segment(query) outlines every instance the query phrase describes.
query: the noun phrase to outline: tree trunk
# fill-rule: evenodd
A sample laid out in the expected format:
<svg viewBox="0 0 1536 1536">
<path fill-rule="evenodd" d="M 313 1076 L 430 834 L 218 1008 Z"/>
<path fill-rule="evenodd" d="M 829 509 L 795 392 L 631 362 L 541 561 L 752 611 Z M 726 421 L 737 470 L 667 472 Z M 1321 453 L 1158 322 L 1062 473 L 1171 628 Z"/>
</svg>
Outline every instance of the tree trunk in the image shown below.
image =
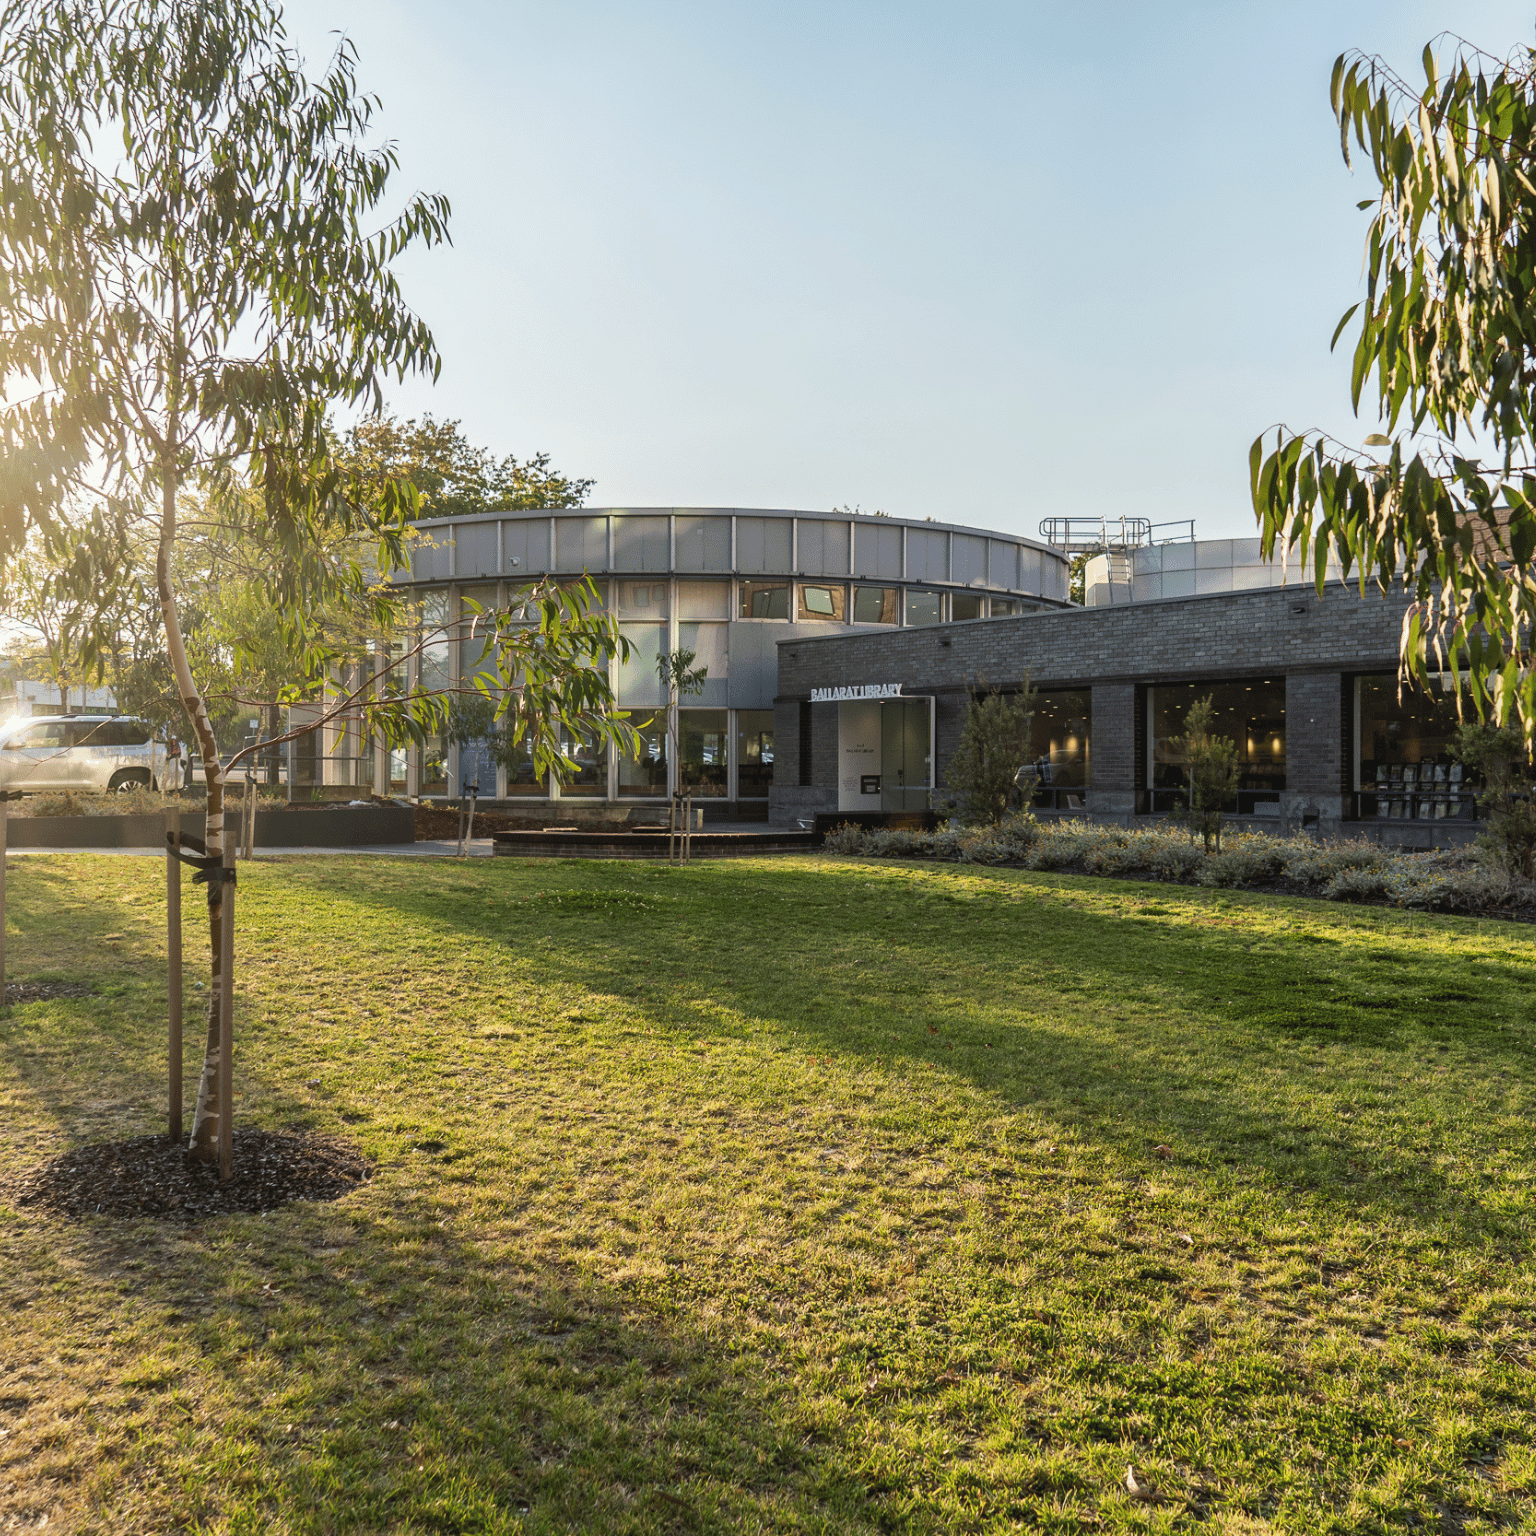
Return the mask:
<svg viewBox="0 0 1536 1536">
<path fill-rule="evenodd" d="M 207 791 L 206 847 L 212 864 L 221 865 L 224 841 L 224 772 L 205 703 L 192 677 L 170 580 L 170 559 L 176 531 L 176 496 L 178 481 L 174 463 L 167 459 L 162 462 L 162 523 L 157 559 L 157 582 L 167 646 L 179 694 L 202 753 Z M 220 1050 L 220 1013 L 222 996 L 221 941 L 225 910 L 223 881 L 215 875 L 207 884 L 211 959 L 205 1058 L 199 1083 L 188 1157 L 208 1164 L 217 1160 Z"/>
</svg>

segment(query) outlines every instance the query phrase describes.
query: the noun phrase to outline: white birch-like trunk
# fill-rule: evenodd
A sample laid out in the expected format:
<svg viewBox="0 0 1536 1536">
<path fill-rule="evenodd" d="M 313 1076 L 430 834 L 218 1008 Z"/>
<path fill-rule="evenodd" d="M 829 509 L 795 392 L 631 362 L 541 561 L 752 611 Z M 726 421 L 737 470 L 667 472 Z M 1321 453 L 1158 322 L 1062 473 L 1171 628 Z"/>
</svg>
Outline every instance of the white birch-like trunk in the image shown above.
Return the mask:
<svg viewBox="0 0 1536 1536">
<path fill-rule="evenodd" d="M 209 859 L 222 864 L 224 836 L 224 773 L 205 703 L 192 677 L 170 579 L 170 561 L 175 538 L 177 474 L 168 454 L 162 466 L 162 523 L 157 559 L 157 582 L 168 652 L 182 703 L 199 744 L 207 789 L 206 845 Z M 221 939 L 225 912 L 223 880 L 212 878 L 207 885 L 211 956 L 211 978 L 208 996 L 205 1058 L 199 1082 L 188 1157 L 208 1164 L 217 1160 L 219 1125 L 220 1008 L 222 1004 Z"/>
</svg>

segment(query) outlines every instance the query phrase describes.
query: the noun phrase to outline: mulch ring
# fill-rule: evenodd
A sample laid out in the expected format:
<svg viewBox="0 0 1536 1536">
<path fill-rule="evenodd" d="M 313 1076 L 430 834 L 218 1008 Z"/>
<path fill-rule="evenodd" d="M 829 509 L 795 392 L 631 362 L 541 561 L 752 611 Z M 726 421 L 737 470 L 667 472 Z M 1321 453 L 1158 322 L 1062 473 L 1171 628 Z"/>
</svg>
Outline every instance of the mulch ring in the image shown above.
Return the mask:
<svg viewBox="0 0 1536 1536">
<path fill-rule="evenodd" d="M 5 986 L 3 1003 L 8 1004 L 21 1004 L 60 998 L 79 998 L 93 995 L 93 988 L 86 984 L 57 982 L 12 982 Z"/>
<path fill-rule="evenodd" d="M 217 1165 L 190 1163 L 185 1154 L 186 1140 L 174 1144 L 162 1135 L 77 1147 L 0 1186 L 0 1195 L 15 1204 L 73 1218 L 100 1215 L 125 1219 L 147 1218 L 189 1223 L 221 1215 L 270 1211 L 297 1200 L 331 1200 L 341 1198 L 371 1178 L 375 1168 L 354 1146 L 335 1138 L 316 1134 L 237 1130 L 233 1134 L 233 1175 L 226 1184 L 219 1181 Z"/>
</svg>

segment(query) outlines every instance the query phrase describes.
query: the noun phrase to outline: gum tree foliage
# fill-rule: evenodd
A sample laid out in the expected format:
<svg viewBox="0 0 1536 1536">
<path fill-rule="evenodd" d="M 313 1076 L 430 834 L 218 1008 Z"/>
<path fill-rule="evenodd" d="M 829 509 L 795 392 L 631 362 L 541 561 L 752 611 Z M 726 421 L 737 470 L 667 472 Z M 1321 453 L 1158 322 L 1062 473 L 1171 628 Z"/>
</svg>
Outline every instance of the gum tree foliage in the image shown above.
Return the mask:
<svg viewBox="0 0 1536 1536">
<path fill-rule="evenodd" d="M 1005 693 L 981 679 L 972 687 L 959 742 L 945 770 L 945 786 L 952 796 L 950 803 L 965 823 L 998 823 L 1007 812 L 1019 770 L 1029 760 L 1034 697 L 1027 675 L 1016 692 Z"/>
<path fill-rule="evenodd" d="M 155 528 L 155 584 L 167 662 L 208 773 L 208 853 L 224 847 L 224 763 L 183 636 L 175 574 L 179 507 L 187 487 L 217 502 L 226 524 L 263 547 L 272 616 L 302 689 L 354 656 L 323 622 L 330 599 L 343 592 L 386 633 L 402 621 L 401 599 L 375 576 L 406 564 L 408 525 L 421 500 L 409 482 L 370 480 L 339 457 L 325 423 L 333 408 L 381 410 L 384 383 L 440 366 L 429 328 L 406 306 L 390 264 L 408 247 L 447 238 L 446 199 L 417 194 L 392 215 L 381 211 L 397 158 L 391 145 L 368 143 L 377 100 L 357 91 L 354 50 L 344 41 L 314 80 L 287 44 L 278 7 L 264 0 L 13 0 L 0 6 L 0 374 L 8 383 L 0 417 L 0 535 L 13 550 L 34 528 L 57 549 L 67 523 L 78 546 L 71 562 L 82 578 L 113 579 L 112 550 L 141 519 Z M 500 647 L 502 692 L 527 673 L 506 707 L 526 713 L 535 747 L 547 751 L 551 734 L 541 715 L 603 710 L 616 625 L 593 614 L 585 595 L 540 589 L 529 601 L 535 615 Z M 208 883 L 211 978 L 207 1050 L 193 1126 L 191 1156 L 209 1162 L 216 1156 L 220 940 L 227 907 L 220 881 Z M 339 704 L 394 739 L 420 739 L 440 727 L 449 703 L 441 695 L 395 694 L 369 675 Z M 85 626 L 73 639 L 83 665 L 92 666 L 112 639 L 105 624 Z"/>
<path fill-rule="evenodd" d="M 1295 551 L 1322 591 L 1330 550 L 1359 582 L 1389 589 L 1400 572 L 1413 599 L 1399 638 L 1404 682 L 1447 669 L 1470 678 L 1466 694 L 1478 718 L 1519 727 L 1528 745 L 1536 738 L 1536 677 L 1530 634 L 1536 615 L 1536 465 L 1531 461 L 1536 423 L 1536 50 L 1523 48 L 1501 61 L 1454 38 L 1442 38 L 1422 52 L 1423 85 L 1411 85 L 1377 57 L 1343 54 L 1332 69 L 1331 98 L 1346 164 L 1362 158 L 1380 191 L 1358 206 L 1372 210 L 1365 251 L 1366 295 L 1339 320 L 1334 345 L 1354 323 L 1351 399 L 1373 404 L 1383 425 L 1355 451 L 1319 432 L 1263 434 L 1250 451 L 1252 493 L 1266 559 L 1279 547 Z"/>
<path fill-rule="evenodd" d="M 1220 851 L 1224 809 L 1233 804 L 1240 779 L 1237 745 L 1230 739 L 1213 734 L 1213 695 L 1194 702 L 1184 718 L 1184 734 L 1169 741 L 1172 749 L 1184 758 L 1187 778 L 1186 803 L 1174 812 L 1174 819 L 1188 822 L 1191 838 L 1199 832 L 1206 852 Z"/>
</svg>

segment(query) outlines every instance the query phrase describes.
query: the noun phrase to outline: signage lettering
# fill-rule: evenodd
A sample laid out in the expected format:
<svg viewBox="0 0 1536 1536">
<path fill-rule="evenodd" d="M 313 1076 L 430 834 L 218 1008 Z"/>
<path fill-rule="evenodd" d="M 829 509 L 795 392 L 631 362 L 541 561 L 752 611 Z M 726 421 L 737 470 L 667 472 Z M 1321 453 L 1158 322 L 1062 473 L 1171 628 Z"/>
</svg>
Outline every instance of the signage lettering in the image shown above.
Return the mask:
<svg viewBox="0 0 1536 1536">
<path fill-rule="evenodd" d="M 902 696 L 902 683 L 897 682 L 817 688 L 811 690 L 811 702 L 834 702 L 894 698 Z"/>
</svg>

